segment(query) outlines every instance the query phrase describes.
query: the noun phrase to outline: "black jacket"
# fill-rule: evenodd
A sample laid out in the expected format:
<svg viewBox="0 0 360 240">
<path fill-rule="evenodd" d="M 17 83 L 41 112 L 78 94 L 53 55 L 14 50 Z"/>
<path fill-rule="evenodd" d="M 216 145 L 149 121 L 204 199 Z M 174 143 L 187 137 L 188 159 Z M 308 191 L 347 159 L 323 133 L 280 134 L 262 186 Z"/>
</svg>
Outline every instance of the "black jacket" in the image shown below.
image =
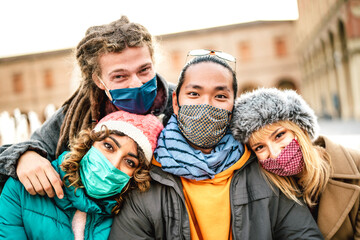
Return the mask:
<svg viewBox="0 0 360 240">
<path fill-rule="evenodd" d="M 272 190 L 264 178 L 254 155 L 253 155 L 242 168 L 234 172 L 230 188 L 230 198 L 232 222 L 232 234 L 234 240 L 257 239 L 261 240 L 276 239 L 323 239 L 321 234 L 311 214 L 305 205 L 302 206 L 288 199 L 276 188 Z M 190 232 L 189 217 L 187 212 L 180 178 L 165 172 L 157 166 L 153 166 L 150 173 L 153 180 L 150 189 L 146 192 L 132 191 L 127 199 L 119 215 L 115 217 L 109 239 L 190 239 Z M 216 214 L 216 208 L 213 213 Z"/>
</svg>

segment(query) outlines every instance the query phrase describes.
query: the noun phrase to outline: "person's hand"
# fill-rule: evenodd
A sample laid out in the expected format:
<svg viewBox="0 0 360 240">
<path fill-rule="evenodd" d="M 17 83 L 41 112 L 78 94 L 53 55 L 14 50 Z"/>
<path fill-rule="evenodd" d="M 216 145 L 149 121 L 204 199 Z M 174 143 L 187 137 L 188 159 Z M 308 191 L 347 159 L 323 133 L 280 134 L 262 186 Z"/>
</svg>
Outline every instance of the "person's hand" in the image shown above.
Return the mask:
<svg viewBox="0 0 360 240">
<path fill-rule="evenodd" d="M 55 170 L 47 159 L 41 156 L 37 153 L 33 151 L 27 151 L 19 158 L 17 168 L 16 170 L 18 178 L 28 192 L 32 195 L 39 194 L 43 196 L 46 194 L 51 198 L 55 196 L 55 192 L 60 200 L 64 195 L 62 187 L 63 184 L 58 173 Z"/>
</svg>

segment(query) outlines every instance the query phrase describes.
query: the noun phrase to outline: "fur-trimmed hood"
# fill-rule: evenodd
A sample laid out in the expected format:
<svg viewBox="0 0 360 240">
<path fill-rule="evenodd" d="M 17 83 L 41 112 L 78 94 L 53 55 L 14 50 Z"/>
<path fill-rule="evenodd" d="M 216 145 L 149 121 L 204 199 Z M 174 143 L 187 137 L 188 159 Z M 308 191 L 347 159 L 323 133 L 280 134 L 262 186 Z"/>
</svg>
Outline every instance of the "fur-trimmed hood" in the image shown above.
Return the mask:
<svg viewBox="0 0 360 240">
<path fill-rule="evenodd" d="M 259 89 L 243 94 L 238 98 L 236 99 L 232 118 L 231 129 L 235 139 L 243 143 L 247 143 L 252 133 L 269 124 L 284 120 L 288 120 L 293 122 L 308 133 L 312 140 L 316 139 L 318 135 L 319 126 L 314 112 L 299 94 L 292 90 L 281 90 L 274 88 L 259 88 Z"/>
</svg>

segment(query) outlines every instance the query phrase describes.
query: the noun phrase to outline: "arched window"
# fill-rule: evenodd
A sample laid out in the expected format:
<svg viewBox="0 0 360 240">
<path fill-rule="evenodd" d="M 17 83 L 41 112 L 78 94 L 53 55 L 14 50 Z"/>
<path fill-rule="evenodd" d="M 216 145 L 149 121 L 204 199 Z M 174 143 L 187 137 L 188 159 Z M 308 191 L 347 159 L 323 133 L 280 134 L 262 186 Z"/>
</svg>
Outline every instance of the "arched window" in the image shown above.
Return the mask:
<svg viewBox="0 0 360 240">
<path fill-rule="evenodd" d="M 286 89 L 297 90 L 297 88 L 295 84 L 292 80 L 287 78 L 283 78 L 282 80 L 281 78 L 276 87 L 279 89 L 285 90 Z"/>
</svg>

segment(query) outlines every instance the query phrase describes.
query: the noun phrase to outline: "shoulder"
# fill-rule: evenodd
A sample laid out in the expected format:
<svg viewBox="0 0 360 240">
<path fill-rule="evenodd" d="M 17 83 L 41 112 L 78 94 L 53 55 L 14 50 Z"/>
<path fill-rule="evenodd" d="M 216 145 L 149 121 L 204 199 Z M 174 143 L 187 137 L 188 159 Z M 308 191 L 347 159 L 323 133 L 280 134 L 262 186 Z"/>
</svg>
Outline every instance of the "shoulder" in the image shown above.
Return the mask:
<svg viewBox="0 0 360 240">
<path fill-rule="evenodd" d="M 150 208 L 150 209 L 156 206 L 161 206 L 161 197 L 162 193 L 167 187 L 155 181 L 151 181 L 150 187 L 147 191 L 142 192 L 137 189 L 132 190 L 127 197 L 126 201 L 128 201 L 132 203 L 132 204 L 141 205 L 145 208 Z"/>
<path fill-rule="evenodd" d="M 233 181 L 233 188 L 236 196 L 238 196 L 242 203 L 252 202 L 261 199 L 268 199 L 279 196 L 279 189 L 268 181 L 263 173 L 255 155 L 251 155 L 251 156 L 245 166 L 239 170 L 234 174 Z"/>
<path fill-rule="evenodd" d="M 25 189 L 21 182 L 18 180 L 11 177 L 6 181 L 6 182 L 2 191 L 0 200 L 1 204 L 5 204 L 6 206 L 5 202 L 10 202 L 11 205 L 21 205 L 20 203 L 22 200 L 31 196 Z"/>
<path fill-rule="evenodd" d="M 158 79 L 162 84 L 166 90 L 168 90 L 169 93 L 172 93 L 173 91 L 176 87 L 177 86 L 173 83 L 169 82 L 166 81 L 164 77 L 163 77 L 159 74 L 157 72 L 157 77 Z"/>
<path fill-rule="evenodd" d="M 58 121 L 62 122 L 65 116 L 64 107 L 65 106 L 61 107 L 48 119 L 47 118 L 47 122 L 53 122 Z"/>
<path fill-rule="evenodd" d="M 20 181 L 11 177 L 9 177 L 6 182 L 4 186 L 4 192 L 7 189 L 12 189 L 21 187 L 22 185 Z"/>
<path fill-rule="evenodd" d="M 359 173 L 360 167 L 360 151 L 358 150 L 345 147 L 343 145 L 336 143 L 332 141 L 328 138 L 324 136 L 320 136 L 315 142 L 314 144 L 317 146 L 323 147 L 330 156 L 331 157 L 331 161 L 335 171 L 339 169 L 344 169 L 342 168 L 348 167 L 350 172 L 351 170 L 349 169 L 356 167 L 357 169 L 356 173 Z"/>
</svg>

